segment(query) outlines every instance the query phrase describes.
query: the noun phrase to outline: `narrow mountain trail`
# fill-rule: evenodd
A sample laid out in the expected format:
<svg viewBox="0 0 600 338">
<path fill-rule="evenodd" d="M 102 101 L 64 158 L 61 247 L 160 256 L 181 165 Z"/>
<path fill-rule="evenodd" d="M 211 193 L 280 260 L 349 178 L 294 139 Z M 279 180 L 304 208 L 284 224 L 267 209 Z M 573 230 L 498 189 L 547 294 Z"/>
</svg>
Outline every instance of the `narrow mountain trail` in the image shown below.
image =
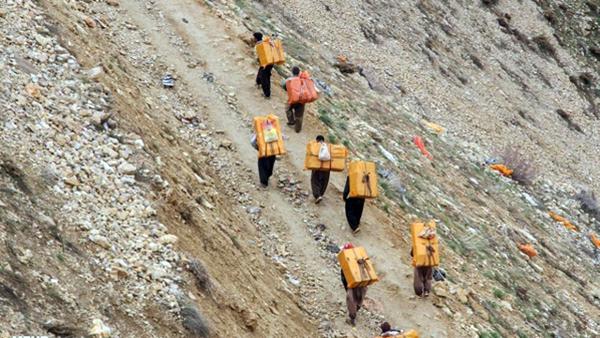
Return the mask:
<svg viewBox="0 0 600 338">
<path fill-rule="evenodd" d="M 277 182 L 283 171 L 298 182 L 303 191 L 310 191 L 310 173 L 303 170 L 305 144 L 323 129 L 311 114 L 312 107 L 308 107 L 303 132 L 295 134 L 289 127 L 284 130 L 288 155 L 278 162 L 268 191 L 255 191 L 251 196 L 263 206 L 262 215 L 283 226 L 286 232 L 281 235 L 290 243 L 290 253 L 308 275 L 299 277 L 301 283 L 306 283 L 308 277 L 319 282 L 316 299 L 322 303 L 312 305 L 329 314 L 329 319 L 337 329 L 354 333 L 360 337 L 369 337 L 376 328 L 366 326 L 367 321 L 363 320 L 364 312 L 360 311 L 356 330 L 350 330 L 343 315 L 336 316 L 342 303 L 345 308 L 345 297 L 339 277 L 339 270 L 314 239 L 308 225 L 325 224 L 324 233 L 338 245 L 350 241 L 366 247 L 373 259 L 383 280 L 369 289 L 366 308 L 403 328 L 416 328 L 426 337 L 450 337 L 449 324 L 430 300 L 414 299 L 412 288 L 412 268 L 409 263 L 407 225 L 405 220 L 394 220 L 367 201 L 362 223 L 363 231 L 356 236 L 352 235 L 346 223 L 341 193 L 345 177 L 343 173 L 334 173 L 325 201 L 319 206 L 312 205 L 312 197 L 307 197 L 301 205 L 293 205 L 285 191 L 277 189 Z M 214 16 L 207 7 L 194 0 L 158 0 L 147 6 L 140 0 L 126 0 L 121 3 L 122 13 L 146 33 L 159 58 L 170 64 L 179 78 L 176 86 L 182 86 L 200 102 L 206 103 L 206 113 L 215 129 L 224 131 L 236 151 L 234 157 L 240 160 L 242 168 L 256 173 L 256 152 L 249 144 L 251 132 L 249 124 L 253 116 L 276 113 L 285 125 L 285 93 L 279 86 L 280 77 L 274 73 L 272 80 L 272 100 L 265 100 L 253 84 L 257 68 L 253 57 L 249 57 L 249 48 L 225 26 L 225 22 Z M 172 31 L 189 45 L 185 50 L 172 44 Z M 226 98 L 214 89 L 216 85 L 222 86 L 228 93 Z M 190 60 L 199 60 L 201 66 L 193 69 L 188 68 Z M 214 75 L 214 83 L 206 81 L 203 76 L 206 72 Z M 235 103 L 228 104 L 227 97 L 235 99 Z"/>
</svg>

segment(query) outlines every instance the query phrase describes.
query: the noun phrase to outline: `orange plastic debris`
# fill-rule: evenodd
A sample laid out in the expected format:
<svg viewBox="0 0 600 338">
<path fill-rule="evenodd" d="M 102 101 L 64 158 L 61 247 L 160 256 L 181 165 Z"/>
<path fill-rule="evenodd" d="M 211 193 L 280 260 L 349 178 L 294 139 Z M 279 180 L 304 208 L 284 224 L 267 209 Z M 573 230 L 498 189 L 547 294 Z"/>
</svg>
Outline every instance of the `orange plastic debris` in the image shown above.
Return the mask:
<svg viewBox="0 0 600 338">
<path fill-rule="evenodd" d="M 429 153 L 425 147 L 425 145 L 423 139 L 419 136 L 414 136 L 413 141 L 422 154 L 431 160 L 433 160 L 433 156 Z"/>
<path fill-rule="evenodd" d="M 595 246 L 600 249 L 600 240 L 594 233 L 590 233 L 589 235 L 590 239 Z"/>
<path fill-rule="evenodd" d="M 579 231 L 578 228 L 565 218 L 552 211 L 549 211 L 549 216 L 555 220 L 556 221 L 563 224 L 566 228 L 571 230 L 574 231 Z"/>
<path fill-rule="evenodd" d="M 538 253 L 537 252 L 534 247 L 530 244 L 520 244 L 519 247 L 519 249 L 529 257 L 531 258 L 537 256 Z"/>
<path fill-rule="evenodd" d="M 490 169 L 500 172 L 503 176 L 507 177 L 511 177 L 513 173 L 513 170 L 510 169 L 506 166 L 502 164 L 494 164 L 490 166 Z"/>
</svg>

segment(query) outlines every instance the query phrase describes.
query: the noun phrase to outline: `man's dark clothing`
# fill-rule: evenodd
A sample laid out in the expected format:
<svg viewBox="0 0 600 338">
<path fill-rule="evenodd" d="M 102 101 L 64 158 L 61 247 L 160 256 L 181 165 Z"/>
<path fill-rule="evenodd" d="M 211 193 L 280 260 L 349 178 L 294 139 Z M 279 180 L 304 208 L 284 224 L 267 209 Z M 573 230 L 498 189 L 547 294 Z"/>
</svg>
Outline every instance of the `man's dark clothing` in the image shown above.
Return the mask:
<svg viewBox="0 0 600 338">
<path fill-rule="evenodd" d="M 311 174 L 311 182 L 312 192 L 315 199 L 324 196 L 325 192 L 327 188 L 330 176 L 330 171 L 321 171 L 313 170 Z"/>
<path fill-rule="evenodd" d="M 287 117 L 289 125 L 294 125 L 295 132 L 299 133 L 302 130 L 303 116 L 305 109 L 305 104 L 298 103 L 296 104 L 288 105 L 288 108 L 286 112 Z"/>
<path fill-rule="evenodd" d="M 267 66 L 259 68 L 256 79 L 256 84 L 261 86 L 265 97 L 270 97 L 271 93 L 271 74 L 273 66 L 274 65 L 267 65 Z"/>
<path fill-rule="evenodd" d="M 364 299 L 365 299 L 367 291 L 367 287 L 365 286 L 363 287 L 349 288 L 345 277 L 341 269 L 341 276 L 342 282 L 346 291 L 346 297 L 347 307 L 350 319 L 355 321 L 358 310 L 362 307 Z"/>
<path fill-rule="evenodd" d="M 352 198 L 348 197 L 350 192 L 349 183 L 349 178 L 347 178 L 343 194 L 343 198 L 345 202 L 345 211 L 348 223 L 352 230 L 354 231 L 359 228 L 362 215 L 364 207 L 365 199 L 363 198 Z"/>
<path fill-rule="evenodd" d="M 432 281 L 433 267 L 414 267 L 414 291 L 417 296 L 422 296 L 425 292 L 430 294 L 432 286 Z"/>
<path fill-rule="evenodd" d="M 276 156 L 270 156 L 268 157 L 259 158 L 258 161 L 258 168 L 260 181 L 264 186 L 268 186 L 268 182 L 270 177 L 272 176 L 275 163 L 276 159 Z"/>
</svg>

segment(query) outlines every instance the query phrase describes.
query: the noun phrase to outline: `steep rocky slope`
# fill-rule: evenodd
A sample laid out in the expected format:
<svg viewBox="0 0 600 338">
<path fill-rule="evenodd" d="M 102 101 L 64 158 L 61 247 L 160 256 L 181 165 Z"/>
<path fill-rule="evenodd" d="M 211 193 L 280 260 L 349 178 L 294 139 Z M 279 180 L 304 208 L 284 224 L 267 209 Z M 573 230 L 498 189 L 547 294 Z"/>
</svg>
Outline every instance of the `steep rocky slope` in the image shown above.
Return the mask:
<svg viewBox="0 0 600 338">
<path fill-rule="evenodd" d="M 118 337 L 274 337 L 278 336 L 371 337 L 384 318 L 404 328 L 416 328 L 426 337 L 543 337 L 599 336 L 600 332 L 600 285 L 598 281 L 598 252 L 586 237 L 589 230 L 600 230 L 595 219 L 581 210 L 573 195 L 579 187 L 596 187 L 596 137 L 594 59 L 573 57 L 573 51 L 554 42 L 547 11 L 562 9 L 552 2 L 499 1 L 494 6 L 462 1 L 296 1 L 226 2 L 113 0 L 101 1 L 9 1 L 0 4 L 2 89 L 0 189 L 0 337 L 15 334 L 85 335 L 98 318 Z M 273 111 L 283 117 L 284 92 L 276 88 L 272 101 L 264 101 L 253 87 L 254 51 L 244 41 L 256 29 L 282 34 L 291 61 L 279 69 L 272 82 L 277 83 L 293 63 L 308 67 L 329 92 L 309 110 L 302 134 L 285 133 L 290 154 L 276 164 L 275 186 L 266 191 L 256 189 L 255 153 L 248 143 L 251 116 Z M 323 207 L 310 205 L 308 177 L 302 170 L 304 144 L 318 131 L 351 147 L 353 157 L 376 160 L 380 166 L 382 197 L 367 206 L 362 233 L 354 237 L 347 231 L 339 198 L 344 176 L 335 175 Z M 435 296 L 426 301 L 412 297 L 407 226 L 414 218 L 436 218 L 440 224 L 444 265 L 450 280 L 435 285 Z M 344 323 L 344 298 L 334 253 L 339 245 L 350 240 L 367 247 L 383 280 L 371 289 L 356 330 Z M 479 166 L 505 145 L 519 145 L 541 167 L 538 181 L 524 188 Z M 360 66 L 360 74 L 343 75 L 332 65 L 341 53 Z M 550 209 L 571 219 L 580 232 L 569 231 L 548 216 Z M 434 160 L 423 157 L 412 142 L 413 135 L 423 135 Z M 523 241 L 535 245 L 540 255 L 530 260 L 516 249 Z M 440 136 L 425 128 L 423 118 L 443 124 L 448 131 Z M 177 78 L 175 90 L 162 89 L 159 78 L 170 72 Z M 573 1 L 584 17 L 597 19 L 597 12 Z"/>
</svg>

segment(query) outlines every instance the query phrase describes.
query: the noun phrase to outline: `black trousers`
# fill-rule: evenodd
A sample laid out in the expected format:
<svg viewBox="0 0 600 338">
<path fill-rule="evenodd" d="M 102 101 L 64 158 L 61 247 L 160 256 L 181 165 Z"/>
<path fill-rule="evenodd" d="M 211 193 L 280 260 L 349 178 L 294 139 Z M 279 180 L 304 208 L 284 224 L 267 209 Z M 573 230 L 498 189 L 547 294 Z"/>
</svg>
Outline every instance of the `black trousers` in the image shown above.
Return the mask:
<svg viewBox="0 0 600 338">
<path fill-rule="evenodd" d="M 272 176 L 275 163 L 276 159 L 276 156 L 270 156 L 268 157 L 259 158 L 258 161 L 258 168 L 260 181 L 262 185 L 268 186 L 268 182 L 270 177 Z"/>
<path fill-rule="evenodd" d="M 311 186 L 313 195 L 315 199 L 324 195 L 327 188 L 330 176 L 330 171 L 319 171 L 313 170 L 311 174 Z"/>
<path fill-rule="evenodd" d="M 269 66 L 261 67 L 259 68 L 256 79 L 256 84 L 261 86 L 265 97 L 270 97 L 271 93 L 271 74 L 273 66 L 274 65 L 267 65 Z"/>
<path fill-rule="evenodd" d="M 414 282 L 413 280 L 415 294 L 418 296 L 422 296 L 426 291 L 427 293 L 431 292 L 432 284 L 433 267 L 415 267 L 414 270 Z"/>
<path fill-rule="evenodd" d="M 348 198 L 345 202 L 345 211 L 347 219 L 349 225 L 353 231 L 357 229 L 360 225 L 360 221 L 362 216 L 363 211 L 365 202 L 365 199 L 361 198 Z"/>
<path fill-rule="evenodd" d="M 289 125 L 294 125 L 295 128 L 294 128 L 297 133 L 301 131 L 302 128 L 303 116 L 305 110 L 305 106 L 304 104 L 296 103 L 298 104 L 289 105 L 287 110 L 286 113 Z"/>
</svg>

